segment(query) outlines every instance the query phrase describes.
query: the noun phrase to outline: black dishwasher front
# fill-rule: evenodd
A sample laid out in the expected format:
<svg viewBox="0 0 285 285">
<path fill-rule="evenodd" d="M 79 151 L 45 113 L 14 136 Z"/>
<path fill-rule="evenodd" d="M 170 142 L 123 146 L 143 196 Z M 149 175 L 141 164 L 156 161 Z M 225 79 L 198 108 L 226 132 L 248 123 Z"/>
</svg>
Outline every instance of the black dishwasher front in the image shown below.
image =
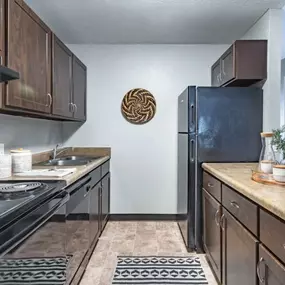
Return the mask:
<svg viewBox="0 0 285 285">
<path fill-rule="evenodd" d="M 71 257 L 68 265 L 67 276 L 67 284 L 76 284 L 78 278 L 80 278 L 83 273 L 80 269 L 86 267 L 82 265 L 82 264 L 89 249 L 91 241 L 90 240 L 90 214 L 89 216 L 90 201 L 89 197 L 91 188 L 90 183 L 92 178 L 88 175 L 81 179 L 68 188 L 67 191 L 70 195 L 70 199 L 67 204 L 67 215 L 66 219 L 67 227 L 67 254 Z"/>
</svg>

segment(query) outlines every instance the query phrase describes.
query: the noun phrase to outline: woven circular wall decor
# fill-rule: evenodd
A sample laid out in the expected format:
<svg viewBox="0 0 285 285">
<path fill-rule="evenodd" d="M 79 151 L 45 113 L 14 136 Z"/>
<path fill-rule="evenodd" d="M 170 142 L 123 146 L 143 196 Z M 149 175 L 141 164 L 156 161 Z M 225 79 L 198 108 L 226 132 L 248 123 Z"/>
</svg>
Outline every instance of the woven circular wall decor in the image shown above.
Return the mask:
<svg viewBox="0 0 285 285">
<path fill-rule="evenodd" d="M 122 102 L 121 109 L 123 115 L 128 122 L 135 124 L 144 124 L 150 121 L 154 117 L 156 110 L 156 102 L 154 97 L 148 90 L 140 88 L 136 88 L 129 91 L 124 97 Z"/>
</svg>

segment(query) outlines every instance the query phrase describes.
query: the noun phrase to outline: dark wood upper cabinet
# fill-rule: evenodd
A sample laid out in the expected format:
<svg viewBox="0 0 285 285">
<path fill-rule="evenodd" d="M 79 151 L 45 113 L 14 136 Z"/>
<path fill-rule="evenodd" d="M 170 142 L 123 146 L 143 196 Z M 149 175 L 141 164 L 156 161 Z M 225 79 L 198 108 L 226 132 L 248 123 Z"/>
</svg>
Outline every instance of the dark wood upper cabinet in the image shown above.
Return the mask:
<svg viewBox="0 0 285 285">
<path fill-rule="evenodd" d="M 72 94 L 72 61 L 73 55 L 71 51 L 53 34 L 53 51 L 52 55 L 53 63 L 53 98 L 52 113 L 56 115 L 71 118 L 73 117 Z"/>
<path fill-rule="evenodd" d="M 239 86 L 243 87 L 250 86 L 256 83 L 261 81 L 265 81 L 267 77 L 267 40 L 238 40 L 230 47 L 212 67 L 212 86 Z"/>
<path fill-rule="evenodd" d="M 204 249 L 211 263 L 213 269 L 220 283 L 221 281 L 222 260 L 221 251 L 221 230 L 219 222 L 221 217 L 221 213 L 222 207 L 208 192 L 203 189 L 203 206 L 204 224 L 203 239 L 203 243 Z"/>
<path fill-rule="evenodd" d="M 4 17 L 4 0 L 0 0 L 0 64 L 1 64 L 3 59 L 4 43 L 4 35 L 5 29 L 4 22 L 5 24 Z"/>
<path fill-rule="evenodd" d="M 0 64 L 5 64 L 5 53 L 4 49 L 5 37 L 5 24 L 4 13 L 5 9 L 4 4 L 4 0 L 0 0 Z M 2 97 L 4 93 L 4 88 L 5 84 L 4 83 L 0 83 L 0 107 L 2 103 Z"/>
<path fill-rule="evenodd" d="M 259 280 L 259 285 L 284 285 L 285 283 L 285 266 L 280 263 L 264 246 L 260 245 L 259 248 L 259 261 L 257 267 L 258 276 Z"/>
<path fill-rule="evenodd" d="M 211 78 L 212 84 L 213 87 L 217 87 L 221 85 L 221 65 L 220 58 L 212 67 L 212 74 Z"/>
<path fill-rule="evenodd" d="M 221 78 L 222 82 L 228 82 L 234 79 L 235 75 L 234 68 L 234 49 L 232 45 L 221 58 Z"/>
<path fill-rule="evenodd" d="M 52 104 L 51 85 L 51 31 L 29 7 L 21 0 L 8 0 L 8 37 L 7 41 L 8 45 L 7 52 L 7 65 L 20 73 L 20 79 L 8 83 L 6 93 L 6 105 L 29 110 L 37 112 L 50 113 Z"/>
<path fill-rule="evenodd" d="M 223 238 L 222 236 L 223 244 L 223 285 L 238 285 L 243 284 L 252 285 L 257 284 L 256 266 L 257 260 L 257 255 L 258 241 L 230 214 L 227 210 L 223 209 L 223 217 L 221 221 L 221 225 L 223 230 Z"/>
<path fill-rule="evenodd" d="M 87 77 L 87 70 L 85 65 L 74 55 L 73 56 L 73 102 L 74 114 L 74 118 L 80 120 L 85 120 L 86 118 L 86 99 Z"/>
</svg>

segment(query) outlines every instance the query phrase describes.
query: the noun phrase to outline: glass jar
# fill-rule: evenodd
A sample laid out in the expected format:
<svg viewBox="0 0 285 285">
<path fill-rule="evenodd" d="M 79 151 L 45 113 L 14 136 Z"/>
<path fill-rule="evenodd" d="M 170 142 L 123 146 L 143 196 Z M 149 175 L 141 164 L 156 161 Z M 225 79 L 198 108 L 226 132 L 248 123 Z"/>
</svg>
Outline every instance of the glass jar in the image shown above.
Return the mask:
<svg viewBox="0 0 285 285">
<path fill-rule="evenodd" d="M 271 132 L 265 132 L 261 133 L 262 148 L 259 161 L 258 170 L 260 172 L 270 174 L 273 172 L 273 166 L 276 162 L 275 158 L 275 154 L 272 145 L 272 141 L 273 133 Z"/>
</svg>

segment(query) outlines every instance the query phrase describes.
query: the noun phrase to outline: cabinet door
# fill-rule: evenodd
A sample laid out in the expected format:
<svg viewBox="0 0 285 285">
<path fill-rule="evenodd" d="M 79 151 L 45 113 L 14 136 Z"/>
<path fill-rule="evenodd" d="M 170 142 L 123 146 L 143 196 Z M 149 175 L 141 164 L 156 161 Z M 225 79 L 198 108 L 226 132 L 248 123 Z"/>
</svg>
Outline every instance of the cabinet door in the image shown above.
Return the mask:
<svg viewBox="0 0 285 285">
<path fill-rule="evenodd" d="M 107 174 L 102 180 L 102 198 L 101 196 L 102 202 L 102 229 L 103 229 L 108 219 L 108 218 L 110 211 L 110 174 Z"/>
<path fill-rule="evenodd" d="M 50 113 L 52 104 L 51 89 L 51 33 L 49 29 L 29 7 L 21 0 L 8 0 L 8 36 L 7 65 L 20 73 L 20 80 L 13 81 L 9 82 L 6 95 L 6 105 L 39 112 Z"/>
<path fill-rule="evenodd" d="M 223 209 L 222 223 L 223 235 L 223 285 L 238 285 L 242 284 L 247 285 L 252 285 L 257 284 L 256 266 L 257 258 L 257 253 L 258 241 L 235 219 L 227 210 Z"/>
<path fill-rule="evenodd" d="M 221 85 L 221 67 L 220 60 L 218 60 L 212 67 L 211 76 L 212 86 L 217 87 Z"/>
<path fill-rule="evenodd" d="M 5 28 L 4 23 L 5 25 L 4 16 L 4 0 L 0 0 L 0 64 L 5 64 L 4 59 L 4 30 Z M 1 101 L 0 105 L 2 105 L 2 95 L 4 91 L 4 87 L 5 85 L 4 83 L 0 83 L 0 103 Z"/>
<path fill-rule="evenodd" d="M 3 52 L 4 46 L 4 33 L 5 29 L 4 24 L 5 23 L 4 20 L 4 0 L 0 0 L 0 65 L 1 63 L 1 56 L 4 56 L 2 52 Z"/>
<path fill-rule="evenodd" d="M 234 59 L 233 46 L 231 46 L 222 57 L 221 60 L 221 68 L 222 80 L 222 84 L 223 84 L 233 79 L 234 79 Z"/>
<path fill-rule="evenodd" d="M 211 264 L 217 278 L 221 283 L 221 230 L 219 222 L 221 215 L 221 205 L 207 192 L 203 188 L 203 208 L 204 222 L 203 241 L 204 249 Z"/>
<path fill-rule="evenodd" d="M 72 90 L 72 52 L 53 34 L 53 94 L 53 114 L 65 117 L 73 117 L 71 102 Z"/>
<path fill-rule="evenodd" d="M 73 92 L 74 114 L 74 118 L 78 119 L 79 120 L 85 120 L 86 118 L 86 82 L 87 78 L 86 67 L 76 56 L 73 56 Z"/>
<path fill-rule="evenodd" d="M 97 185 L 92 188 L 90 196 L 90 237 L 91 243 L 99 236 L 100 228 L 100 212 L 99 201 L 101 188 L 101 184 L 99 182 Z"/>
<path fill-rule="evenodd" d="M 262 284 L 269 285 L 284 285 L 285 279 L 285 267 L 270 253 L 261 245 L 259 247 L 259 261 L 257 267 L 257 271 L 259 279 L 259 284 L 262 285 Z"/>
</svg>

